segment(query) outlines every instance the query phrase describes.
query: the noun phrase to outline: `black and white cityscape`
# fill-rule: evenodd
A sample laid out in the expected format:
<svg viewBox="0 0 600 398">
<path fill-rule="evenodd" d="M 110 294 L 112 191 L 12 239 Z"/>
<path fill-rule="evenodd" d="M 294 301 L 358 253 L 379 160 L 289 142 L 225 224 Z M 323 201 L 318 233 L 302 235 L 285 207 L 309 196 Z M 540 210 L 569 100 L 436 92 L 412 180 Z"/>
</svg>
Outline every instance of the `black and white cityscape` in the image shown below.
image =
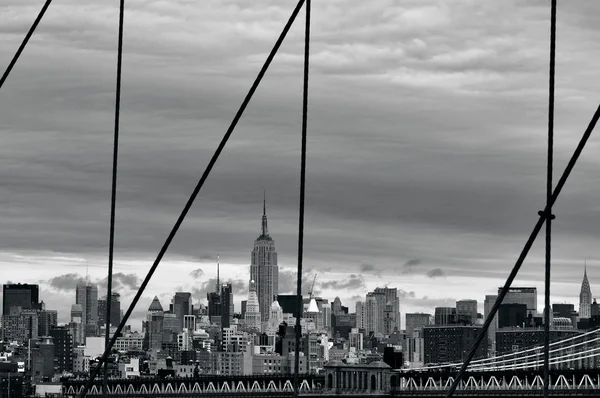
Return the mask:
<svg viewBox="0 0 600 398">
<path fill-rule="evenodd" d="M 600 276 L 599 142 L 595 128 L 599 120 L 600 4 L 597 0 L 253 0 L 113 0 L 1 0 L 0 17 L 0 398 L 151 397 L 324 397 L 336 395 L 419 398 L 600 397 L 600 305 L 597 298 Z"/>
<path fill-rule="evenodd" d="M 279 270 L 274 237 L 270 234 L 265 200 L 258 238 L 254 240 L 247 274 L 248 292 L 236 309 L 234 297 L 239 294 L 231 283 L 220 279 L 220 263 L 216 263 L 217 279 L 213 289 L 204 297 L 194 297 L 192 292 L 173 292 L 170 300 L 162 303 L 158 297 L 154 297 L 141 324 L 128 324 L 116 339 L 109 362 L 110 377 L 128 379 L 153 376 L 190 377 L 204 375 L 234 376 L 291 374 L 294 370 L 296 316 L 300 315 L 301 334 L 299 371 L 304 374 L 321 374 L 327 364 L 343 364 L 368 367 L 374 364 L 391 369 L 425 369 L 441 365 L 461 363 L 481 330 L 483 323 L 502 288 L 483 297 L 464 296 L 452 306 L 436 307 L 426 313 L 404 313 L 403 324 L 398 287 L 378 286 L 355 302 L 342 302 L 339 297 L 322 297 L 314 291 L 315 274 L 307 294 L 302 296 L 302 314 L 297 311 L 298 295 L 279 293 Z M 89 281 L 82 281 L 73 289 L 69 323 L 59 324 L 57 310 L 45 306 L 39 284 L 15 283 L 3 285 L 2 351 L 0 359 L 8 369 L 12 365 L 20 372 L 30 371 L 32 383 L 57 382 L 66 377 L 85 378 L 104 352 L 106 328 L 112 335 L 121 321 L 124 306 L 118 293 L 112 293 L 110 323 L 106 324 L 107 299 L 99 295 L 98 285 Z M 510 287 L 476 355 L 477 359 L 503 357 L 520 351 L 542 346 L 544 341 L 543 317 L 538 304 L 537 286 Z M 578 302 L 553 304 L 551 316 L 551 341 L 563 344 L 577 338 L 594 345 L 589 333 L 600 328 L 600 306 L 593 297 L 587 271 L 584 267 Z M 599 358 L 574 356 L 562 365 L 571 368 L 596 368 L 599 364 Z"/>
</svg>

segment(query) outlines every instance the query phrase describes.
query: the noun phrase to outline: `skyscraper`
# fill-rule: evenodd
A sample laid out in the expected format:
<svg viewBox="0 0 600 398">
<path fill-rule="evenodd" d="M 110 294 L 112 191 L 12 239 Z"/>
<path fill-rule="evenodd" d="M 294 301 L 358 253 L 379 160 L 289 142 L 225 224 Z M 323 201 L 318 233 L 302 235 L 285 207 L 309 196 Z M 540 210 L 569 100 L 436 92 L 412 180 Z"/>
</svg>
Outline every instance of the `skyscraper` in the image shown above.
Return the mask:
<svg viewBox="0 0 600 398">
<path fill-rule="evenodd" d="M 157 296 L 156 295 L 148 309 L 147 318 L 146 334 L 145 336 L 147 349 L 153 351 L 160 351 L 163 337 L 163 331 L 164 313 L 163 308 Z"/>
<path fill-rule="evenodd" d="M 527 308 L 528 315 L 537 316 L 537 287 L 511 287 L 508 291 L 501 304 L 525 304 Z M 500 295 L 503 288 L 499 286 L 498 291 L 498 295 Z"/>
<path fill-rule="evenodd" d="M 478 305 L 476 300 L 460 300 L 456 302 L 456 307 L 457 323 L 463 323 L 467 325 L 471 325 L 475 323 L 477 319 L 478 309 Z"/>
<path fill-rule="evenodd" d="M 85 329 L 85 336 L 94 336 L 97 334 L 98 322 L 98 290 L 97 285 L 91 284 L 89 282 L 83 283 L 84 282 L 77 284 L 76 291 L 76 304 L 82 305 L 82 319 Z"/>
<path fill-rule="evenodd" d="M 247 304 L 246 303 L 245 322 L 247 327 L 252 328 L 257 330 L 261 330 L 261 318 L 260 307 L 255 282 L 252 280 L 250 283 Z"/>
<path fill-rule="evenodd" d="M 579 313 L 580 318 L 591 318 L 591 311 L 592 295 L 590 286 L 587 275 L 587 267 L 585 264 L 584 270 L 584 274 L 583 278 L 580 292 Z"/>
<path fill-rule="evenodd" d="M 120 295 L 119 293 L 114 293 L 114 291 L 111 295 L 111 304 L 110 321 L 110 325 L 115 327 L 118 326 L 121 320 Z M 104 326 L 106 322 L 107 300 L 105 296 L 98 300 L 98 326 Z"/>
<path fill-rule="evenodd" d="M 10 315 L 10 307 L 19 307 L 22 309 L 40 309 L 39 304 L 39 285 L 25 284 L 5 284 L 3 287 L 3 310 L 2 315 Z"/>
<path fill-rule="evenodd" d="M 495 353 L 496 345 L 496 332 L 498 328 L 498 314 L 496 313 L 492 321 L 489 326 L 488 331 L 488 346 L 491 351 Z M 484 302 L 484 317 L 486 321 L 492 308 L 496 301 L 498 297 L 497 295 L 486 295 Z"/>
<path fill-rule="evenodd" d="M 221 304 L 221 324 L 224 329 L 230 327 L 233 322 L 234 308 L 233 296 L 232 283 L 221 284 L 220 306 Z"/>
<path fill-rule="evenodd" d="M 380 307 L 383 307 L 384 311 L 379 315 L 383 317 L 380 321 L 381 332 L 387 335 L 391 334 L 396 330 L 400 330 L 401 326 L 400 305 L 397 288 L 390 288 L 386 287 L 382 288 L 377 287 L 374 291 L 375 294 L 384 295 L 382 296 L 378 296 L 385 300 L 383 303 L 379 303 Z M 385 308 L 389 306 L 389 310 Z"/>
<path fill-rule="evenodd" d="M 261 235 L 254 241 L 254 248 L 251 254 L 250 279 L 255 282 L 261 317 L 263 322 L 268 321 L 271 305 L 278 293 L 278 275 L 277 254 L 275 250 L 274 242 L 268 232 L 266 210 L 266 199 L 264 199 L 263 204 L 262 228 Z"/>
<path fill-rule="evenodd" d="M 172 302 L 173 304 L 173 311 L 179 323 L 177 333 L 181 332 L 183 328 L 184 318 L 185 315 L 192 315 L 192 302 L 191 293 L 187 292 L 176 292 Z"/>
</svg>

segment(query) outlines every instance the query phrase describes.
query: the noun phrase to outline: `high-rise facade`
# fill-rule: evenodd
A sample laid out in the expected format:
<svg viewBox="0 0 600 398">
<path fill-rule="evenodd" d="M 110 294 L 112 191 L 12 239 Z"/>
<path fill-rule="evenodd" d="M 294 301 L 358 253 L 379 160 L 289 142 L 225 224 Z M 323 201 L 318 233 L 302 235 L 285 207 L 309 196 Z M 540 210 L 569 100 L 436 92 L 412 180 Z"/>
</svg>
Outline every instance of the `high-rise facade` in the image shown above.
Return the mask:
<svg viewBox="0 0 600 398">
<path fill-rule="evenodd" d="M 407 338 L 412 338 L 415 330 L 421 329 L 426 326 L 430 325 L 431 315 L 422 313 L 406 313 L 406 334 Z"/>
<path fill-rule="evenodd" d="M 86 336 L 94 336 L 97 334 L 98 322 L 98 290 L 97 285 L 88 283 L 79 283 L 76 288 L 76 304 L 82 305 L 82 319 L 84 326 Z"/>
<path fill-rule="evenodd" d="M 221 324 L 223 328 L 230 327 L 233 322 L 234 309 L 233 292 L 232 283 L 221 284 L 220 306 L 221 304 Z"/>
<path fill-rule="evenodd" d="M 3 308 L 2 315 L 10 315 L 10 307 L 19 307 L 22 309 L 40 309 L 39 304 L 39 285 L 35 284 L 3 284 Z"/>
<path fill-rule="evenodd" d="M 147 318 L 146 334 L 145 336 L 147 349 L 153 351 L 160 351 L 163 338 L 163 333 L 164 311 L 159 299 L 155 296 L 151 304 L 148 309 Z"/>
<path fill-rule="evenodd" d="M 452 307 L 435 307 L 434 324 L 437 325 L 452 325 L 456 324 L 456 308 Z"/>
<path fill-rule="evenodd" d="M 377 298 L 373 295 L 367 295 L 366 299 L 364 303 L 364 317 L 363 321 L 365 330 L 366 330 L 367 334 L 373 333 L 375 334 L 383 332 L 380 327 L 380 312 L 383 313 L 383 311 L 380 311 L 380 307 Z"/>
<path fill-rule="evenodd" d="M 121 320 L 120 295 L 119 293 L 112 293 L 111 296 L 110 325 L 115 327 L 119 325 Z M 98 322 L 99 326 L 104 326 L 106 322 L 107 302 L 106 296 L 98 300 Z"/>
<path fill-rule="evenodd" d="M 57 372 L 71 372 L 73 368 L 72 360 L 73 356 L 73 338 L 67 327 L 61 327 L 55 326 L 50 329 L 49 334 L 53 339 L 54 347 L 54 358 Z"/>
<path fill-rule="evenodd" d="M 527 308 L 528 315 L 537 316 L 537 287 L 511 287 L 508 291 L 501 304 L 525 304 Z M 498 287 L 498 295 L 500 295 L 503 289 L 502 287 Z"/>
<path fill-rule="evenodd" d="M 583 278 L 580 292 L 579 309 L 579 314 L 580 318 L 591 318 L 591 313 L 592 295 L 590 286 L 587 275 L 587 266 L 584 269 L 584 274 Z"/>
<path fill-rule="evenodd" d="M 275 244 L 268 231 L 266 211 L 266 199 L 263 203 L 262 229 L 261 234 L 254 242 L 254 247 L 251 253 L 250 279 L 254 281 L 256 286 L 256 293 L 258 298 L 261 317 L 263 322 L 268 321 L 271 305 L 278 293 L 278 270 L 277 253 L 275 250 Z"/>
<path fill-rule="evenodd" d="M 498 328 L 498 313 L 496 313 L 492 321 L 489 326 L 488 331 L 488 346 L 491 351 L 495 353 L 496 347 L 496 332 Z M 484 317 L 486 321 L 492 308 L 496 301 L 498 297 L 497 295 L 486 295 L 484 302 Z"/>
<path fill-rule="evenodd" d="M 387 335 L 391 334 L 396 330 L 400 330 L 401 326 L 400 305 L 397 288 L 390 288 L 386 287 L 382 288 L 377 287 L 373 293 L 377 295 L 380 309 L 383 308 L 383 312 L 380 311 L 380 318 L 381 316 L 380 327 L 381 332 Z"/>
<path fill-rule="evenodd" d="M 245 315 L 245 323 L 247 327 L 257 330 L 261 330 L 261 317 L 260 306 L 255 282 L 252 280 L 250 283 Z"/>
<path fill-rule="evenodd" d="M 470 325 L 475 324 L 477 319 L 478 309 L 478 305 L 477 300 L 460 300 L 456 302 L 456 309 L 457 323 L 460 323 Z"/>
<path fill-rule="evenodd" d="M 179 327 L 177 333 L 181 332 L 183 328 L 184 318 L 185 315 L 192 315 L 192 302 L 191 293 L 187 292 L 176 292 L 172 302 L 173 304 L 173 309 L 172 311 L 175 315 L 179 323 Z"/>
</svg>

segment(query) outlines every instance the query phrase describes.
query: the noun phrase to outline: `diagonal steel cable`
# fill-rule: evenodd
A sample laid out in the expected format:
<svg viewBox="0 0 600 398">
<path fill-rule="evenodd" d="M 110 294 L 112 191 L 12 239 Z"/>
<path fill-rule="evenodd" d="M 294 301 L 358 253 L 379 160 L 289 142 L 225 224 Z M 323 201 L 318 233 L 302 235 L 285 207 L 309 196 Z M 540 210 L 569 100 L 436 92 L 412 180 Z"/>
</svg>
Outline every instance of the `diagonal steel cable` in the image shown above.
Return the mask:
<svg viewBox="0 0 600 398">
<path fill-rule="evenodd" d="M 485 321 L 483 326 L 459 371 L 453 383 L 447 393 L 446 398 L 452 398 L 454 393 L 458 386 L 477 350 L 486 335 L 490 325 L 520 268 L 544 223 L 548 210 L 547 207 L 544 211 L 539 213 L 539 218 L 515 264 L 504 286 Z M 599 105 L 573 154 L 556 186 L 551 198 L 550 204 L 554 205 L 567 180 L 583 150 L 592 132 L 600 117 L 600 107 Z"/>
<path fill-rule="evenodd" d="M 294 396 L 298 398 L 299 390 L 299 368 L 301 329 L 301 317 L 303 312 L 302 293 L 302 277 L 303 255 L 304 229 L 305 196 L 306 164 L 307 128 L 308 100 L 309 61 L 310 49 L 310 30 L 311 8 L 311 0 L 306 0 L 305 39 L 303 89 L 302 128 L 301 151 L 301 167 L 300 188 L 299 211 L 298 255 L 297 276 L 297 314 L 295 327 L 294 388 Z M 307 369 L 309 369 L 310 363 L 310 341 L 308 341 L 306 346 L 308 351 L 307 362 Z"/>
<path fill-rule="evenodd" d="M 550 53 L 549 76 L 549 100 L 548 123 L 547 187 L 546 194 L 547 197 L 546 210 L 543 214 L 546 220 L 545 264 L 545 307 L 544 328 L 545 332 L 544 337 L 544 398 L 548 398 L 550 356 L 549 352 L 550 336 L 550 314 L 551 310 L 550 305 L 551 271 L 551 241 L 552 221 L 555 217 L 552 213 L 552 190 L 553 168 L 553 151 L 554 117 L 555 71 L 556 45 L 556 16 L 557 0 L 551 0 Z"/>
<path fill-rule="evenodd" d="M 110 218 L 108 266 L 106 309 L 106 320 L 105 325 L 106 329 L 105 338 L 105 346 L 109 347 L 110 339 L 110 325 L 111 315 L 112 293 L 113 262 L 114 252 L 114 238 L 115 224 L 116 202 L 118 159 L 119 136 L 121 87 L 123 40 L 124 10 L 124 0 L 120 0 L 119 12 L 118 35 L 117 69 L 116 86 L 115 113 L 114 128 L 113 151 L 113 163 L 111 193 Z M 103 387 L 103 394 L 107 397 L 108 369 L 108 362 L 104 362 Z"/>
<path fill-rule="evenodd" d="M 289 19 L 247 94 L 215 152 L 177 220 L 140 287 L 128 309 L 99 361 L 79 396 L 84 397 L 91 386 L 100 369 L 105 362 L 118 336 L 121 332 L 134 309 L 151 278 L 174 238 L 214 166 L 237 124 L 242 116 L 252 97 L 270 65 L 303 5 L 305 0 L 299 0 Z"/>
<path fill-rule="evenodd" d="M 53 0 L 47 0 L 43 6 L 34 22 L 30 28 L 24 39 L 12 59 L 7 68 L 0 79 L 0 89 L 1 89 L 20 56 L 37 27 L 45 13 L 52 1 Z"/>
</svg>

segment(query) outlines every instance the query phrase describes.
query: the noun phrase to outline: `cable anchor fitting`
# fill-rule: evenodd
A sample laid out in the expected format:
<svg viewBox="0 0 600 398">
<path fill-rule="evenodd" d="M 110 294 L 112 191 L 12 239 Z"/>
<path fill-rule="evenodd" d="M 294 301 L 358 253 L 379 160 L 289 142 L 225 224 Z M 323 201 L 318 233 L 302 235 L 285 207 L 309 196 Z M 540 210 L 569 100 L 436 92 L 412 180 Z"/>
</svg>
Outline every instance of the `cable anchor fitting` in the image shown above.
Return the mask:
<svg viewBox="0 0 600 398">
<path fill-rule="evenodd" d="M 550 211 L 546 209 L 547 210 L 542 210 L 538 211 L 538 215 L 543 218 L 546 219 L 554 220 L 556 217 L 553 213 L 552 215 Z"/>
</svg>

